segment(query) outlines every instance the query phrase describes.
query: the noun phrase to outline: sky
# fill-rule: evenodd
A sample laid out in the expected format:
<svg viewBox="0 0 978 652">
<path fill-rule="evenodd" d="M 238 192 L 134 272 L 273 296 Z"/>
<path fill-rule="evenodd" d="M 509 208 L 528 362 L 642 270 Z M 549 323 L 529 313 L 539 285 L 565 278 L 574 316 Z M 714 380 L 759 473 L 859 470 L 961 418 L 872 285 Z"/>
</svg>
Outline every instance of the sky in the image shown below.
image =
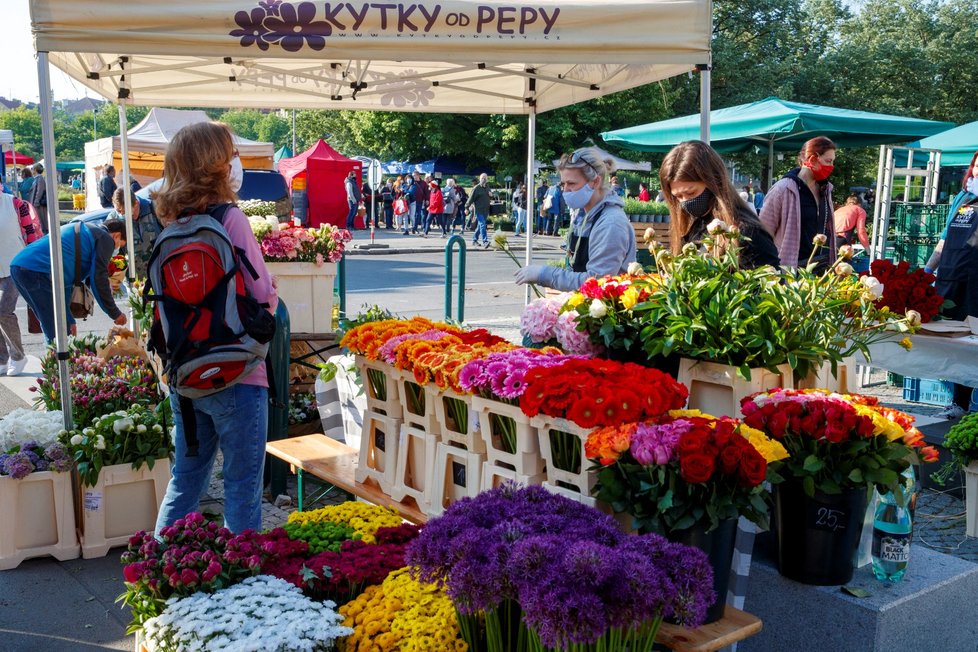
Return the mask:
<svg viewBox="0 0 978 652">
<path fill-rule="evenodd" d="M 37 102 L 39 98 L 37 78 L 37 67 L 32 36 L 28 0 L 3 0 L 0 15 L 8 26 L 0 40 L 0 61 L 4 62 L 0 70 L 0 96 L 17 99 L 26 102 Z M 54 99 L 77 99 L 85 97 L 87 89 L 81 84 L 73 80 L 56 68 L 50 67 L 51 82 Z M 94 97 L 92 92 L 88 90 L 88 95 Z"/>
</svg>

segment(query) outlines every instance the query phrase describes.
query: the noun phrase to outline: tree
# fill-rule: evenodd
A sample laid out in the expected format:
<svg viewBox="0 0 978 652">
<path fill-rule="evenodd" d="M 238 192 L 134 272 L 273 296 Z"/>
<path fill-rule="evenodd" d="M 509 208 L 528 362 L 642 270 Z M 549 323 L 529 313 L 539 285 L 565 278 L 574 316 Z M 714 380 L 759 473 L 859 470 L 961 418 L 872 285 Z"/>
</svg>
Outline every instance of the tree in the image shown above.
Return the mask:
<svg viewBox="0 0 978 652">
<path fill-rule="evenodd" d="M 22 105 L 16 108 L 0 113 L 0 129 L 12 130 L 16 149 L 21 152 L 36 159 L 43 158 L 43 153 L 40 116 L 35 109 L 30 109 Z"/>
</svg>

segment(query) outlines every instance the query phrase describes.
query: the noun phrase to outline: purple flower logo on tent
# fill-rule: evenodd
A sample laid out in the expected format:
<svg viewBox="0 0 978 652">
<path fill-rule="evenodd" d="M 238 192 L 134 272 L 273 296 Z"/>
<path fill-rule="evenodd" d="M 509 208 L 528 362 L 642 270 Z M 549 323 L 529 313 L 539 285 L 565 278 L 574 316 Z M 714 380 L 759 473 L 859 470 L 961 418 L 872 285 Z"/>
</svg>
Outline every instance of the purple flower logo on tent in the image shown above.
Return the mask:
<svg viewBox="0 0 978 652">
<path fill-rule="evenodd" d="M 282 4 L 282 0 L 260 0 L 258 4 L 261 8 L 265 9 L 268 15 L 273 16 L 278 16 L 280 11 L 280 5 Z"/>
<path fill-rule="evenodd" d="M 428 105 L 435 95 L 431 89 L 432 83 L 424 79 L 416 79 L 401 80 L 396 77 L 390 77 L 385 81 L 379 81 L 375 84 L 381 89 L 381 104 L 385 106 L 393 106 L 401 108 L 410 104 L 415 107 Z M 413 70 L 404 70 L 400 76 L 413 77 L 418 73 Z"/>
<path fill-rule="evenodd" d="M 263 22 L 266 17 L 266 10 L 259 7 L 253 9 L 249 12 L 243 11 L 236 12 L 234 19 L 240 29 L 231 30 L 230 35 L 240 39 L 240 45 L 246 48 L 256 43 L 261 50 L 267 50 L 269 46 L 266 37 L 269 33 L 268 29 L 264 27 Z"/>
<path fill-rule="evenodd" d="M 230 35 L 240 39 L 240 45 L 245 48 L 255 44 L 262 50 L 267 50 L 269 43 L 279 44 L 286 51 L 297 52 L 306 45 L 317 52 L 325 47 L 326 39 L 333 32 L 329 22 L 316 20 L 316 5 L 310 2 L 302 2 L 296 5 L 278 0 L 260 0 L 259 6 L 248 12 L 240 11 L 235 14 L 235 21 L 240 28 L 231 31 Z"/>
</svg>

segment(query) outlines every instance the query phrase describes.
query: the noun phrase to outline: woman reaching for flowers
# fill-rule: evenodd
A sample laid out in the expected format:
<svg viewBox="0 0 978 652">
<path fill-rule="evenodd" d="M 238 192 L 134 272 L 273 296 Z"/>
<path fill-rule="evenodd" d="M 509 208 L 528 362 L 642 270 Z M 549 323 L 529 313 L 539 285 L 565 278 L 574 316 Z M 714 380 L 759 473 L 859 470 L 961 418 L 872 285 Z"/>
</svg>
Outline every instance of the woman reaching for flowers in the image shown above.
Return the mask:
<svg viewBox="0 0 978 652">
<path fill-rule="evenodd" d="M 603 159 L 596 148 L 583 148 L 562 157 L 557 166 L 564 186 L 563 201 L 572 210 L 583 210 L 583 217 L 575 220 L 569 240 L 570 270 L 543 265 L 532 265 L 519 269 L 515 275 L 517 284 L 537 284 L 563 291 L 577 290 L 588 278 L 622 274 L 636 258 L 636 238 L 624 210 L 624 200 L 613 192 L 607 179 L 615 169 L 611 159 Z"/>
<path fill-rule="evenodd" d="M 698 245 L 710 232 L 721 231 L 729 237 L 735 232 L 740 234 L 740 261 L 743 268 L 752 268 L 768 265 L 777 267 L 780 262 L 777 249 L 771 236 L 758 220 L 749 206 L 739 195 L 730 181 L 721 158 L 710 146 L 700 141 L 688 141 L 675 146 L 666 156 L 660 169 L 661 187 L 670 210 L 670 243 L 673 253 L 679 253 L 683 246 L 690 243 Z"/>
</svg>

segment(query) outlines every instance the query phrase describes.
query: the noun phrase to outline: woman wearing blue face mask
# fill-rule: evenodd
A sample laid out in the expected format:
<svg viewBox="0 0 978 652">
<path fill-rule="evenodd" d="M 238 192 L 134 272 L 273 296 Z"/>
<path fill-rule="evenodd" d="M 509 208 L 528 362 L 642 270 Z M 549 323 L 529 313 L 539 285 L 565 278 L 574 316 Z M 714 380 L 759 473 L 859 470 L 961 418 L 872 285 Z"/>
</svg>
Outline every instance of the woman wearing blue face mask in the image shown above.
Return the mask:
<svg viewBox="0 0 978 652">
<path fill-rule="evenodd" d="M 675 146 L 665 157 L 659 171 L 662 191 L 670 210 L 670 247 L 673 253 L 678 253 L 686 243 L 699 244 L 707 235 L 710 223 L 717 219 L 728 227 L 736 228 L 741 234 L 739 258 L 742 268 L 753 268 L 765 265 L 779 266 L 780 262 L 777 248 L 772 237 L 731 183 L 722 159 L 710 146 L 700 141 L 688 141 Z"/>
<path fill-rule="evenodd" d="M 636 261 L 636 239 L 634 231 L 623 210 L 624 200 L 613 192 L 607 180 L 614 171 L 614 163 L 609 159 L 604 159 L 595 148 L 583 148 L 562 157 L 557 166 L 563 185 L 563 201 L 571 211 L 580 210 L 580 216 L 574 221 L 568 242 L 569 268 L 563 269 L 541 265 L 527 266 L 517 271 L 515 280 L 519 284 L 531 283 L 563 291 L 576 291 L 588 278 L 625 273 L 630 263 Z"/>
</svg>

